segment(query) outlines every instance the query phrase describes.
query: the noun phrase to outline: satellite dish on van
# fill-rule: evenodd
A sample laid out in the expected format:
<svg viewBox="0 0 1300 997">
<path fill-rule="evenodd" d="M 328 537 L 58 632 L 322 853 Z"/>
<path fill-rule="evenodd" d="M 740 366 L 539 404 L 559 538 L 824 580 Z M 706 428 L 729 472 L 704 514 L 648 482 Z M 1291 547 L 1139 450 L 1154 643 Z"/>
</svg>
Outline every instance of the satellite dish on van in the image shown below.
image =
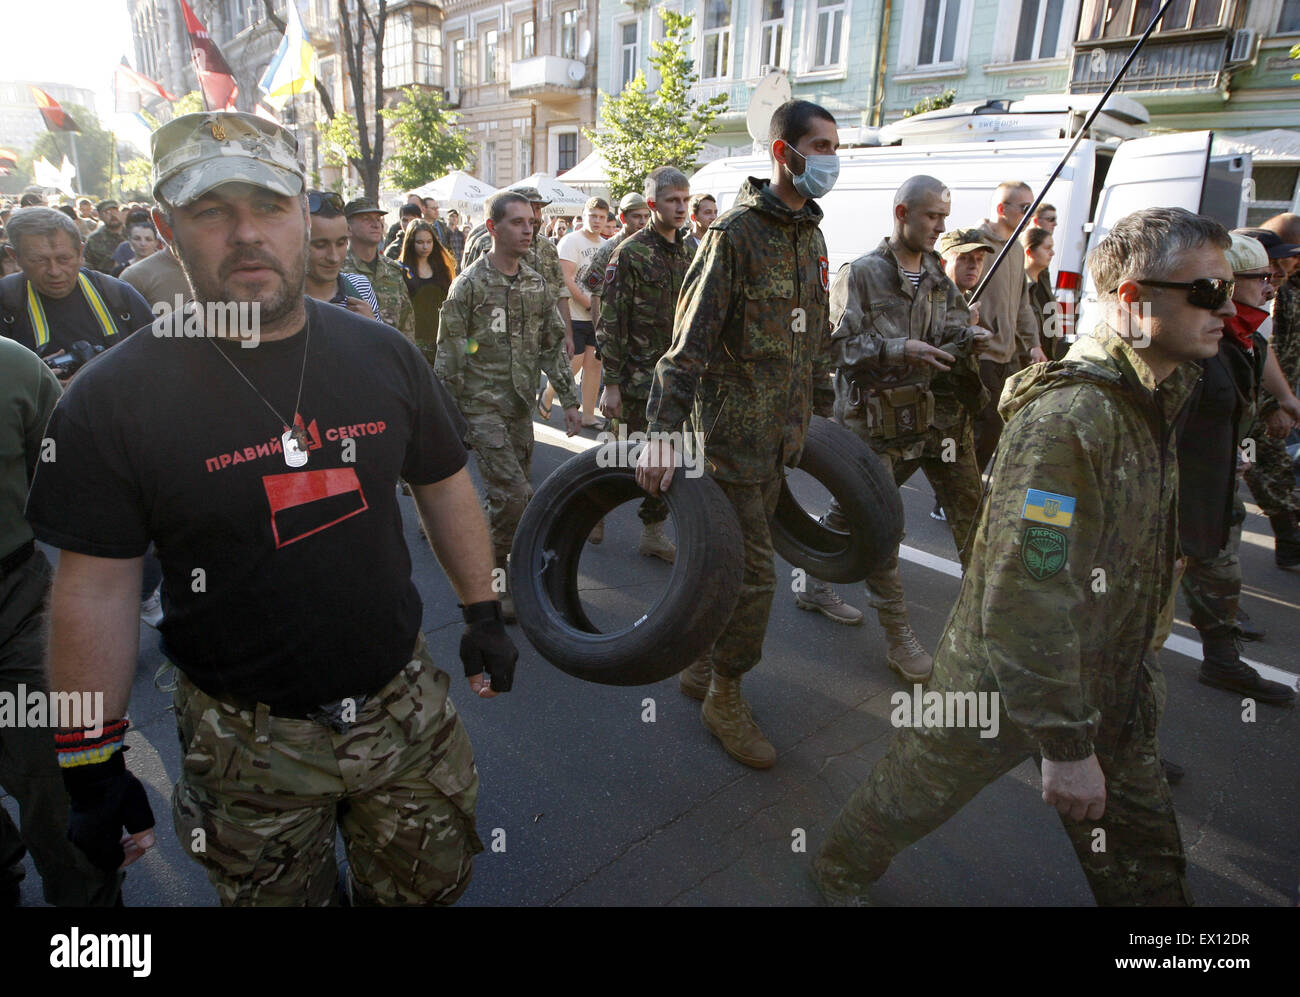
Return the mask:
<svg viewBox="0 0 1300 997">
<path fill-rule="evenodd" d="M 766 143 L 771 118 L 776 108 L 792 99 L 792 92 L 788 77 L 783 71 L 774 71 L 764 78 L 756 87 L 750 97 L 747 115 L 747 129 L 750 136 L 756 143 Z"/>
<path fill-rule="evenodd" d="M 584 29 L 580 37 L 578 53 L 578 58 L 584 60 L 590 52 L 592 43 L 592 35 L 589 29 Z"/>
</svg>

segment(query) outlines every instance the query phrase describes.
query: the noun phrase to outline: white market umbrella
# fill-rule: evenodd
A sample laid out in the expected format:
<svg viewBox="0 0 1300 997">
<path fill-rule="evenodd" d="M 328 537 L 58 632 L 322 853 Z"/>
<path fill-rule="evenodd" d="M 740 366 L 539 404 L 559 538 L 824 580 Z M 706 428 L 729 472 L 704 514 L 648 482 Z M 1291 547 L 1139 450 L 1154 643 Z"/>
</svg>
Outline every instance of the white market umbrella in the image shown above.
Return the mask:
<svg viewBox="0 0 1300 997">
<path fill-rule="evenodd" d="M 543 198 L 552 202 L 543 209 L 545 214 L 560 214 L 569 215 L 581 212 L 588 198 L 587 194 L 558 180 L 549 174 L 538 172 L 510 186 L 513 188 L 528 186 L 535 187 Z"/>
<path fill-rule="evenodd" d="M 461 170 L 457 170 L 412 191 L 422 197 L 434 197 L 439 203 L 439 207 L 444 210 L 455 209 L 463 213 L 473 210 L 481 211 L 485 201 L 498 189 Z"/>
<path fill-rule="evenodd" d="M 574 187 L 586 189 L 595 188 L 607 188 L 609 181 L 607 173 L 607 166 L 601 154 L 598 150 L 593 149 L 591 153 L 569 170 L 560 175 L 564 184 Z"/>
</svg>

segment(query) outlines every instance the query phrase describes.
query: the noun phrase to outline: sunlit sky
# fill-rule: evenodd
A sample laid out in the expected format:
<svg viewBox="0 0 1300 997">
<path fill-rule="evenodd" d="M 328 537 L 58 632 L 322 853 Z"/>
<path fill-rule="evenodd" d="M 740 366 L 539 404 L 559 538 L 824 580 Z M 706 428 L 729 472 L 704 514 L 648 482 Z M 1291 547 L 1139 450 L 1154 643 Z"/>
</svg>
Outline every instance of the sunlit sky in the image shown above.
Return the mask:
<svg viewBox="0 0 1300 997">
<path fill-rule="evenodd" d="M 114 115 L 112 83 L 114 68 L 125 54 L 133 65 L 135 59 L 126 0 L 4 0 L 3 30 L 4 54 L 0 61 L 0 79 L 59 82 L 88 88 L 96 92 L 96 110 L 104 126 L 118 132 L 147 149 L 147 131 L 132 118 Z"/>
</svg>

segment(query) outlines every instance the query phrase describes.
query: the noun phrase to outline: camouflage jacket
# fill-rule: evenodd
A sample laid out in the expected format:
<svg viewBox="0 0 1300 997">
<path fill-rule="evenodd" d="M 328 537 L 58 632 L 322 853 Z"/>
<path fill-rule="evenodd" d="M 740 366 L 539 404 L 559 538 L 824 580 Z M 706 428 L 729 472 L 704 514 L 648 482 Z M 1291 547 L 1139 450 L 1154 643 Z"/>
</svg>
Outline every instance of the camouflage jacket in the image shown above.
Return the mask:
<svg viewBox="0 0 1300 997">
<path fill-rule="evenodd" d="M 1297 383 L 1300 379 L 1300 273 L 1293 275 L 1278 288 L 1272 309 L 1273 322 L 1270 344 L 1285 378 L 1293 392 L 1297 392 Z M 1269 392 L 1261 389 L 1260 415 L 1268 415 L 1277 408 L 1277 402 Z"/>
<path fill-rule="evenodd" d="M 589 294 L 601 295 L 603 302 L 606 290 L 604 284 L 605 272 L 615 250 L 634 233 L 629 233 L 624 225 L 614 235 L 600 244 L 590 259 L 578 269 L 575 275 L 575 281 Z"/>
<path fill-rule="evenodd" d="M 555 244 L 536 234 L 523 262 L 543 276 L 552 294 L 557 300 L 570 298 L 571 296 L 563 277 Z M 461 266 L 462 272 L 481 256 L 485 255 L 492 250 L 492 238 L 484 223 L 473 229 L 466 239 Z"/>
<path fill-rule="evenodd" d="M 414 310 L 404 279 L 405 267 L 378 253 L 372 263 L 363 263 L 350 249 L 341 268 L 343 272 L 358 273 L 370 280 L 380 308 L 380 320 L 396 329 L 414 342 L 415 326 Z"/>
<path fill-rule="evenodd" d="M 605 383 L 619 386 L 623 394 L 641 399 L 648 396 L 657 361 L 666 352 L 672 341 L 674 308 L 692 255 L 680 241 L 670 243 L 648 225 L 619 245 L 606 267 L 600 324 L 597 328 L 597 342 L 601 352 Z"/>
<path fill-rule="evenodd" d="M 537 394 L 539 366 L 547 374 L 565 408 L 578 405 L 576 386 L 564 350 L 565 330 L 546 283 L 536 271 L 521 262 L 519 273 L 513 279 L 492 267 L 486 255 L 461 272 L 451 286 L 441 310 L 434 370 L 467 417 L 477 414 L 517 415 L 531 411 Z"/>
<path fill-rule="evenodd" d="M 672 348 L 658 361 L 647 407 L 649 430 L 669 433 L 681 428 L 688 414 L 704 443 L 709 472 L 719 479 L 739 483 L 761 483 L 780 473 L 781 464 L 796 465 L 800 457 L 811 413 L 830 415 L 833 399 L 830 358 L 827 248 L 820 230 L 821 208 L 811 199 L 795 213 L 771 191 L 769 181 L 750 178 L 742 185 L 735 206 L 713 222 L 688 270 L 676 308 Z"/>
<path fill-rule="evenodd" d="M 113 258 L 114 251 L 126 238 L 124 228 L 120 228 L 115 232 L 110 231 L 105 225 L 101 225 L 87 237 L 85 244 L 85 264 L 87 268 L 99 271 L 114 276 L 119 269 Z"/>
<path fill-rule="evenodd" d="M 1160 700 L 1163 682 L 1152 648 L 1156 622 L 1171 595 L 1177 546 L 1177 455 L 1173 428 L 1195 385 L 1200 367 L 1184 363 L 1157 387 L 1150 367 L 1113 331 L 1103 328 L 1077 342 L 1062 361 L 1033 365 L 1008 380 L 999 408 L 1006 422 L 972 542 L 968 570 L 935 655 L 935 678 L 945 690 L 999 692 L 1004 714 L 1053 761 L 1070 761 L 1117 749 L 1138 708 L 1140 685 L 1150 682 Z"/>
<path fill-rule="evenodd" d="M 913 287 L 885 238 L 875 250 L 840 268 L 831 284 L 830 301 L 836 400 L 836 418 L 866 438 L 882 441 L 897 438 L 898 428 L 891 434 L 872 413 L 878 409 L 872 398 L 887 388 L 913 385 L 928 391 L 936 372 L 933 367 L 908 365 L 903 354 L 908 340 L 920 340 L 954 354 L 963 365 L 973 352 L 974 333 L 964 296 L 945 274 L 938 254 L 922 253 L 920 285 Z M 911 435 L 918 436 L 936 424 L 933 411 L 925 425 L 915 426 Z M 945 418 L 953 415 L 945 408 Z"/>
</svg>

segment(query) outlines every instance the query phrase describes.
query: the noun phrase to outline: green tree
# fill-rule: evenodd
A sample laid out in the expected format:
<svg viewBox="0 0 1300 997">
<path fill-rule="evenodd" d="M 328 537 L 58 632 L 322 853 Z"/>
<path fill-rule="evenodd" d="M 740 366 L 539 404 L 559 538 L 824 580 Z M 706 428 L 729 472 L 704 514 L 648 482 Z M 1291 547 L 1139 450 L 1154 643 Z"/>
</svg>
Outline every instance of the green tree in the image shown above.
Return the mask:
<svg viewBox="0 0 1300 997">
<path fill-rule="evenodd" d="M 81 129 L 74 137 L 70 133 L 44 131 L 38 136 L 31 153 L 33 161 L 43 157 L 57 167 L 65 154 L 72 160 L 72 144 L 75 140 L 76 158 L 80 171 L 75 181 L 78 191 L 99 199 L 108 193 L 110 169 L 112 165 L 114 140 L 112 133 L 104 129 L 94 112 L 78 104 L 66 103 L 63 107 Z"/>
<path fill-rule="evenodd" d="M 135 157 L 122 163 L 121 171 L 114 179 L 110 192 L 110 196 L 121 200 L 152 201 L 152 161 L 146 157 Z"/>
<path fill-rule="evenodd" d="M 902 116 L 905 118 L 935 110 L 946 108 L 952 105 L 956 96 L 956 90 L 949 88 L 939 94 L 925 98 L 908 110 L 904 111 Z"/>
<path fill-rule="evenodd" d="M 1289 55 L 1292 60 L 1300 60 L 1300 43 L 1292 47 L 1289 51 Z M 1295 73 L 1292 78 L 1294 80 L 1300 80 L 1300 73 Z"/>
<path fill-rule="evenodd" d="M 407 190 L 418 187 L 455 169 L 464 169 L 473 160 L 470 144 L 463 131 L 457 127 L 459 115 L 449 111 L 443 105 L 440 93 L 411 86 L 401 89 L 404 100 L 393 107 L 381 109 L 380 114 L 391 122 L 391 138 L 397 151 L 386 161 L 384 170 L 387 181 L 396 189 Z"/>
<path fill-rule="evenodd" d="M 660 165 L 674 165 L 688 172 L 693 171 L 706 137 L 717 130 L 716 117 L 728 108 L 728 97 L 722 93 L 700 103 L 691 98 L 688 90 L 699 79 L 688 55 L 693 17 L 662 8 L 658 9 L 664 28 L 663 40 L 651 43 L 650 63 L 662 80 L 656 92 L 648 94 L 645 76 L 640 70 L 618 95 L 603 93 L 599 130 L 584 129 L 584 134 L 605 159 L 612 194 L 616 199 L 629 192 L 641 192 L 648 172 Z"/>
</svg>

